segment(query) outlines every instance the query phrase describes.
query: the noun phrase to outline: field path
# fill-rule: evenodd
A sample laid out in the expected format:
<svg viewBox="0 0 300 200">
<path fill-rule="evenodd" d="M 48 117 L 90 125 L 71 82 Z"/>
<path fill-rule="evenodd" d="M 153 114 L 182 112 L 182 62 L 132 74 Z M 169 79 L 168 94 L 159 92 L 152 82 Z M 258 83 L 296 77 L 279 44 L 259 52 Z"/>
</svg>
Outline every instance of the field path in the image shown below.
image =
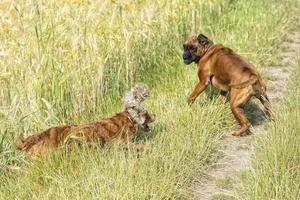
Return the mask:
<svg viewBox="0 0 300 200">
<path fill-rule="evenodd" d="M 252 158 L 255 153 L 255 142 L 254 138 L 261 137 L 267 133 L 263 123 L 266 118 L 260 104 L 255 100 L 256 104 L 251 102 L 249 108 L 246 109 L 252 125 L 251 130 L 251 134 L 245 137 L 236 137 L 226 134 L 223 137 L 220 142 L 220 158 L 204 176 L 200 181 L 199 185 L 195 187 L 196 199 L 202 200 L 233 199 L 241 199 L 236 190 L 242 185 L 239 176 L 242 172 L 250 167 Z M 283 98 L 287 91 L 288 86 L 292 76 L 293 64 L 300 52 L 300 23 L 298 27 L 288 35 L 288 39 L 282 44 L 283 50 L 280 55 L 279 64 L 265 67 L 263 73 L 262 73 L 264 77 L 268 77 L 269 80 L 265 79 L 267 83 L 267 93 L 271 101 L 273 108 L 279 106 L 278 99 Z"/>
</svg>

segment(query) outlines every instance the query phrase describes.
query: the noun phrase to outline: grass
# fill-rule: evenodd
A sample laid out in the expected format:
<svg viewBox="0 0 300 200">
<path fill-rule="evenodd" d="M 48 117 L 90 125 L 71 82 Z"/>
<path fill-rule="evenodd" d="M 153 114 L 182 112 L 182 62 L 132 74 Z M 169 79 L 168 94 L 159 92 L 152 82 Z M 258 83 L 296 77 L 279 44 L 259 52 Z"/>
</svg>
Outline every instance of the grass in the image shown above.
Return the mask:
<svg viewBox="0 0 300 200">
<path fill-rule="evenodd" d="M 213 200 L 236 200 L 236 198 L 234 198 L 234 197 L 222 194 L 217 194 L 219 195 L 215 195 L 210 199 Z"/>
<path fill-rule="evenodd" d="M 300 66 L 300 61 L 299 59 L 298 64 L 295 68 L 294 81 L 293 85 L 289 91 L 289 95 L 282 100 L 281 105 L 276 112 L 278 114 L 276 122 L 269 124 L 269 129 L 267 138 L 259 142 L 258 149 L 258 154 L 254 160 L 253 167 L 250 171 L 243 176 L 246 193 L 245 194 L 245 199 L 272 199 L 276 200 L 291 199 L 300 199 L 300 137 L 300 126 L 299 121 L 300 109 L 300 80 L 299 76 Z"/>
<path fill-rule="evenodd" d="M 292 19 L 294 1 L 286 1 L 284 4 L 276 0 L 252 1 L 241 0 L 237 1 L 190 1 L 184 5 L 178 0 L 132 1 L 75 1 L 9 1 L 0 2 L 1 23 L 0 30 L 0 107 L 0 138 L 1 146 L 0 199 L 172 199 L 192 198 L 193 194 L 190 188 L 194 177 L 216 159 L 216 151 L 220 134 L 233 128 L 234 121 L 227 104 L 220 106 L 210 94 L 211 88 L 199 98 L 192 108 L 187 107 L 186 98 L 196 83 L 196 65 L 186 66 L 181 63 L 181 44 L 187 36 L 201 32 L 205 33 L 217 43 L 223 43 L 248 58 L 259 67 L 275 59 L 279 43 L 283 38 Z M 153 131 L 150 136 L 140 135 L 135 142 L 146 143 L 146 151 L 140 154 L 133 151 L 123 152 L 116 145 L 103 149 L 81 147 L 70 152 L 66 149 L 62 149 L 49 158 L 36 163 L 29 163 L 14 149 L 13 140 L 17 134 L 27 135 L 53 125 L 68 123 L 83 123 L 96 120 L 120 111 L 122 93 L 137 81 L 142 81 L 151 86 L 151 98 L 145 106 L 158 115 L 158 120 L 152 125 Z M 273 11 L 266 13 L 266 8 Z"/>
<path fill-rule="evenodd" d="M 217 179 L 217 186 L 223 189 L 229 189 L 233 187 L 233 181 L 231 177 L 229 176 L 224 176 L 226 177 Z"/>
</svg>

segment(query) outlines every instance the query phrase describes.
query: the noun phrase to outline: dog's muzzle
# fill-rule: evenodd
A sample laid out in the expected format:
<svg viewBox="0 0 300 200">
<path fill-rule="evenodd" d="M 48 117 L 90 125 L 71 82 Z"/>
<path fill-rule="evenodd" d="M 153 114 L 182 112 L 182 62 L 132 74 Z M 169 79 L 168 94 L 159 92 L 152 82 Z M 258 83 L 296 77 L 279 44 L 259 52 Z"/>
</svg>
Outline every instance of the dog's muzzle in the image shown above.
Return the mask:
<svg viewBox="0 0 300 200">
<path fill-rule="evenodd" d="M 185 52 L 184 54 L 183 52 L 183 59 L 185 64 L 190 64 L 194 61 L 192 61 L 192 57 L 190 53 L 189 52 Z"/>
<path fill-rule="evenodd" d="M 192 55 L 186 56 L 188 55 L 183 54 L 183 57 L 184 63 L 188 65 L 192 63 L 193 62 L 198 63 L 200 61 L 200 57 L 196 55 Z"/>
<path fill-rule="evenodd" d="M 185 64 L 187 64 L 187 65 L 192 63 L 193 62 L 198 63 L 200 59 L 200 57 L 196 54 L 197 50 L 197 49 L 192 50 L 194 51 L 184 50 L 184 52 L 182 57 L 183 59 Z"/>
</svg>

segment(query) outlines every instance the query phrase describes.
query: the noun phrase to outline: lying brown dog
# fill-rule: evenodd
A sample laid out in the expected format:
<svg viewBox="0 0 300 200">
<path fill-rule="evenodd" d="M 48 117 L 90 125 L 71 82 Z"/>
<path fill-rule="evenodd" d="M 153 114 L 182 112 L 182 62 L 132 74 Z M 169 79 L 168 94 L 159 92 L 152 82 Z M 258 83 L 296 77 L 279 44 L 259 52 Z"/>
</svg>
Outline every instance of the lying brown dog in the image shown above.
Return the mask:
<svg viewBox="0 0 300 200">
<path fill-rule="evenodd" d="M 42 155 L 46 155 L 50 150 L 56 149 L 64 144 L 77 143 L 81 141 L 97 143 L 101 146 L 103 146 L 110 141 L 118 137 L 126 143 L 130 143 L 134 136 L 135 136 L 139 129 L 146 132 L 150 131 L 148 124 L 155 120 L 155 115 L 150 113 L 139 105 L 143 100 L 149 96 L 148 88 L 144 84 L 139 84 L 131 90 L 128 94 L 132 93 L 140 100 L 135 102 L 136 106 L 125 107 L 124 111 L 117 114 L 110 118 L 104 119 L 98 122 L 82 125 L 68 125 L 53 127 L 46 130 L 40 133 L 30 136 L 21 142 L 17 147 L 20 150 L 24 151 L 33 157 L 39 154 Z M 126 101 L 133 100 L 129 98 L 125 98 L 125 106 L 128 105 Z M 141 144 L 137 145 L 137 149 L 141 149 L 144 147 Z"/>
<path fill-rule="evenodd" d="M 244 106 L 252 96 L 257 97 L 271 116 L 272 112 L 269 100 L 266 93 L 266 87 L 258 72 L 253 65 L 237 54 L 230 49 L 220 44 L 214 45 L 212 41 L 202 34 L 201 33 L 198 37 L 194 36 L 187 39 L 183 46 L 184 50 L 183 57 L 185 65 L 194 62 L 198 65 L 198 72 L 199 82 L 188 99 L 188 104 L 192 105 L 195 100 L 206 88 L 210 84 L 221 90 L 219 99 L 223 102 L 228 91 L 231 91 L 230 102 L 231 109 L 236 119 L 240 122 L 241 126 L 239 130 L 232 132 L 232 135 L 239 136 L 248 130 L 250 126 L 250 123 L 244 113 Z"/>
<path fill-rule="evenodd" d="M 92 142 L 97 143 L 102 146 L 113 139 L 118 137 L 122 139 L 125 143 L 129 143 L 137 133 L 140 127 L 144 127 L 135 122 L 127 111 L 123 111 L 110 118 L 101 120 L 101 121 L 89 124 L 83 125 L 66 125 L 62 126 L 52 127 L 38 134 L 32 135 L 25 139 L 22 143 L 17 146 L 18 149 L 24 151 L 33 157 L 39 154 L 44 155 L 48 154 L 51 150 L 56 149 L 66 143 L 70 144 L 76 142 L 83 140 L 87 142 Z M 144 126 L 152 122 L 155 120 L 155 116 L 146 112 L 143 115 L 145 118 Z M 145 126 L 148 128 L 146 130 L 142 128 L 143 131 L 149 131 L 148 126 Z M 143 148 L 140 144 L 138 148 Z"/>
</svg>

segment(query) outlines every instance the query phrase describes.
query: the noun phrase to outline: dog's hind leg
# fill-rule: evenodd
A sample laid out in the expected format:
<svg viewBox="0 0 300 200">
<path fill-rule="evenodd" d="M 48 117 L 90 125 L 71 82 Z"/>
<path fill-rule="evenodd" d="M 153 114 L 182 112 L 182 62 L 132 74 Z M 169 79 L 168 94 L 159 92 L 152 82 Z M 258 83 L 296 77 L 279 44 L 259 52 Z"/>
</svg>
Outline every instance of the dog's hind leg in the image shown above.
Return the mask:
<svg viewBox="0 0 300 200">
<path fill-rule="evenodd" d="M 256 96 L 260 101 L 264 107 L 267 111 L 269 116 L 273 121 L 274 119 L 274 113 L 273 113 L 269 99 L 266 94 L 262 94 L 264 95 L 260 95 L 259 97 Z"/>
<path fill-rule="evenodd" d="M 259 81 L 252 85 L 254 93 L 255 93 L 255 97 L 258 98 L 268 113 L 269 117 L 272 119 L 274 119 L 274 114 L 271 107 L 270 101 L 266 93 L 266 87 L 264 83 L 263 83 L 262 80 Z"/>
<path fill-rule="evenodd" d="M 226 95 L 229 93 L 226 91 L 222 91 L 221 89 L 220 94 L 218 98 L 219 102 L 222 104 L 224 104 L 226 100 Z"/>
<path fill-rule="evenodd" d="M 231 134 L 235 136 L 240 136 L 248 130 L 251 124 L 245 115 L 244 110 L 244 106 L 253 95 L 253 91 L 251 87 L 252 86 L 240 89 L 232 89 L 231 91 L 231 95 L 230 104 L 232 112 L 241 125 L 241 127 L 239 130 L 235 131 L 234 130 Z"/>
</svg>

